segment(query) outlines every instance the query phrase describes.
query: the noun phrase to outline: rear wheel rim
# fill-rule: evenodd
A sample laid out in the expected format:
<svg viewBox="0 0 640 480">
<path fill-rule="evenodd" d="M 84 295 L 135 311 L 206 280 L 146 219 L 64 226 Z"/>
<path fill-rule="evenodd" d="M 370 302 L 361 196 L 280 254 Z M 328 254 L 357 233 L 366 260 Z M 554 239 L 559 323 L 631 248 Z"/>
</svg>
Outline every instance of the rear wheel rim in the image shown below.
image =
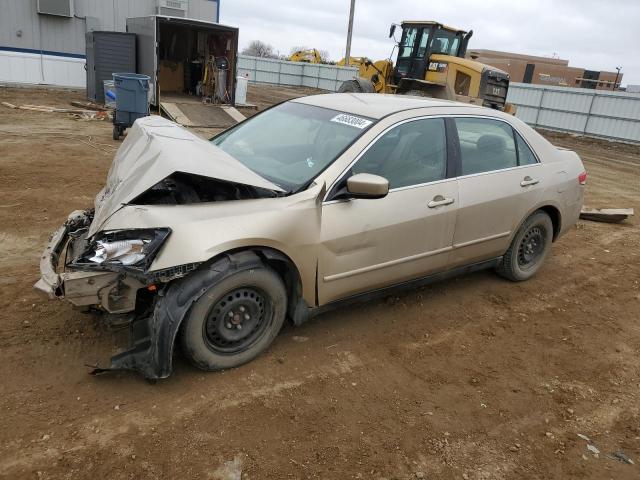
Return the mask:
<svg viewBox="0 0 640 480">
<path fill-rule="evenodd" d="M 219 298 L 209 311 L 203 324 L 203 337 L 209 349 L 219 354 L 232 355 L 240 353 L 248 349 L 263 337 L 273 319 L 273 311 L 272 304 L 268 296 L 260 289 L 253 287 L 242 287 L 230 291 Z"/>
<path fill-rule="evenodd" d="M 542 257 L 546 247 L 546 230 L 543 226 L 535 225 L 527 230 L 520 243 L 518 249 L 518 254 L 517 258 L 519 267 L 523 269 L 529 269 L 536 265 Z"/>
</svg>

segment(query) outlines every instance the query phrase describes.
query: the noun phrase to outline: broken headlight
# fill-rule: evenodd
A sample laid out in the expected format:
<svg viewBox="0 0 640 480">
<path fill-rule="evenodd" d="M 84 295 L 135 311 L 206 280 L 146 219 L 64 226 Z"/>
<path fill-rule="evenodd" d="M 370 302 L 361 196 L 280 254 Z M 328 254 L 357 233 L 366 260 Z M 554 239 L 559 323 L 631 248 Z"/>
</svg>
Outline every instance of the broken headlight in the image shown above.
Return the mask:
<svg viewBox="0 0 640 480">
<path fill-rule="evenodd" d="M 130 270 L 145 272 L 151 264 L 155 256 L 170 233 L 170 229 L 166 228 L 146 229 L 124 230 L 102 232 L 96 235 L 81 256 L 73 263 L 77 265 L 101 267 L 108 270 Z"/>
</svg>

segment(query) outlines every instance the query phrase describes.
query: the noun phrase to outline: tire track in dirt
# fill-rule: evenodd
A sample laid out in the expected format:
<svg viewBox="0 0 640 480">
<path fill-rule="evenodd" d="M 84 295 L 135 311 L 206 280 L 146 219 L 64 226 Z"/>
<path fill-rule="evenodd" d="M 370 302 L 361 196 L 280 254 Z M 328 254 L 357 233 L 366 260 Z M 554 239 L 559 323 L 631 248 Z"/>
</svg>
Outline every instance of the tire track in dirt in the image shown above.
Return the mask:
<svg viewBox="0 0 640 480">
<path fill-rule="evenodd" d="M 159 406 L 153 405 L 151 411 L 142 416 L 135 408 L 135 402 L 130 402 L 127 407 L 134 410 L 121 416 L 107 415 L 92 415 L 91 419 L 83 422 L 75 422 L 65 428 L 72 428 L 76 433 L 74 441 L 75 445 L 64 445 L 57 448 L 51 448 L 45 443 L 41 448 L 35 447 L 26 452 L 22 451 L 0 461 L 0 475 L 10 476 L 18 470 L 28 465 L 37 468 L 45 467 L 50 460 L 58 457 L 63 453 L 79 453 L 85 450 L 96 448 L 105 448 L 112 444 L 119 444 L 119 437 L 129 435 L 134 430 L 138 436 L 148 434 L 169 418 L 172 423 L 181 422 L 183 418 L 199 416 L 204 410 L 209 414 L 223 414 L 225 410 L 243 407 L 263 398 L 280 397 L 283 392 L 295 389 L 320 379 L 329 379 L 349 374 L 363 366 L 362 361 L 351 352 L 344 351 L 336 354 L 331 363 L 319 366 L 301 376 L 294 375 L 283 381 L 271 385 L 271 378 L 264 377 L 252 379 L 258 384 L 246 384 L 242 389 L 235 391 L 230 395 L 218 396 L 214 386 L 206 390 L 197 398 L 193 398 L 188 403 L 181 398 L 173 398 L 170 403 Z M 59 435 L 45 434 L 54 437 Z"/>
</svg>

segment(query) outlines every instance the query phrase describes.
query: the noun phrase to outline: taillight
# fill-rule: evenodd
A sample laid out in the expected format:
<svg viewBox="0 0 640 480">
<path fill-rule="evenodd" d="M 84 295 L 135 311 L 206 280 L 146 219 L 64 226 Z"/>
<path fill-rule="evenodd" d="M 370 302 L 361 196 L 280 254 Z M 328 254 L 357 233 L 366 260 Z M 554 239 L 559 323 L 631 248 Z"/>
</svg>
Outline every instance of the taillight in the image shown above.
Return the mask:
<svg viewBox="0 0 640 480">
<path fill-rule="evenodd" d="M 588 172 L 584 171 L 583 172 L 579 174 L 578 179 L 580 185 L 586 185 L 587 177 L 587 173 Z"/>
</svg>

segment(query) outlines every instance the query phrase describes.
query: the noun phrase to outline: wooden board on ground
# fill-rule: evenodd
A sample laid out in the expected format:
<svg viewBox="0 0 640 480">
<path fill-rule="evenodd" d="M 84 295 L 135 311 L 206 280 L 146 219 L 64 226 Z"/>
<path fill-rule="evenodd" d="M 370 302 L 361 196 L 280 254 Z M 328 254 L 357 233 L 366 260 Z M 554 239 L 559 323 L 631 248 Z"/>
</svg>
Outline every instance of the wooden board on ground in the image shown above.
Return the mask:
<svg viewBox="0 0 640 480">
<path fill-rule="evenodd" d="M 229 123 L 229 119 L 225 116 L 207 109 L 216 108 L 221 108 L 237 123 L 238 123 L 248 118 L 235 108 L 230 105 L 203 104 L 201 98 L 195 96 L 182 93 L 169 92 L 163 95 L 160 105 L 167 115 L 174 121 L 182 125 L 189 127 L 202 127 L 206 128 L 210 127 L 217 128 L 234 125 Z M 188 111 L 193 117 L 193 118 L 187 113 Z"/>
<path fill-rule="evenodd" d="M 245 119 L 245 117 L 233 107 L 225 105 L 224 106 L 189 102 L 180 103 L 163 101 L 161 104 L 162 109 L 171 119 L 184 126 L 190 127 L 213 128 L 228 128 Z"/>
<path fill-rule="evenodd" d="M 235 107 L 241 109 L 246 109 L 257 110 L 258 108 L 258 106 L 254 104 L 247 103 L 241 104 L 236 103 Z"/>
<path fill-rule="evenodd" d="M 220 107 L 228 113 L 238 124 L 247 118 L 235 108 L 231 106 L 224 105 Z"/>
<path fill-rule="evenodd" d="M 161 102 L 161 108 L 167 115 L 170 119 L 179 124 L 185 126 L 194 126 L 190 120 L 182 111 L 176 104 L 167 102 Z"/>
<path fill-rule="evenodd" d="M 91 102 L 72 101 L 69 103 L 73 106 L 78 107 L 84 109 L 98 111 L 108 111 L 109 109 L 108 107 Z"/>
<path fill-rule="evenodd" d="M 583 207 L 580 214 L 580 219 L 602 222 L 613 223 L 617 223 L 621 222 L 629 217 L 634 215 L 634 211 L 633 208 L 621 209 L 600 209 Z"/>
</svg>

